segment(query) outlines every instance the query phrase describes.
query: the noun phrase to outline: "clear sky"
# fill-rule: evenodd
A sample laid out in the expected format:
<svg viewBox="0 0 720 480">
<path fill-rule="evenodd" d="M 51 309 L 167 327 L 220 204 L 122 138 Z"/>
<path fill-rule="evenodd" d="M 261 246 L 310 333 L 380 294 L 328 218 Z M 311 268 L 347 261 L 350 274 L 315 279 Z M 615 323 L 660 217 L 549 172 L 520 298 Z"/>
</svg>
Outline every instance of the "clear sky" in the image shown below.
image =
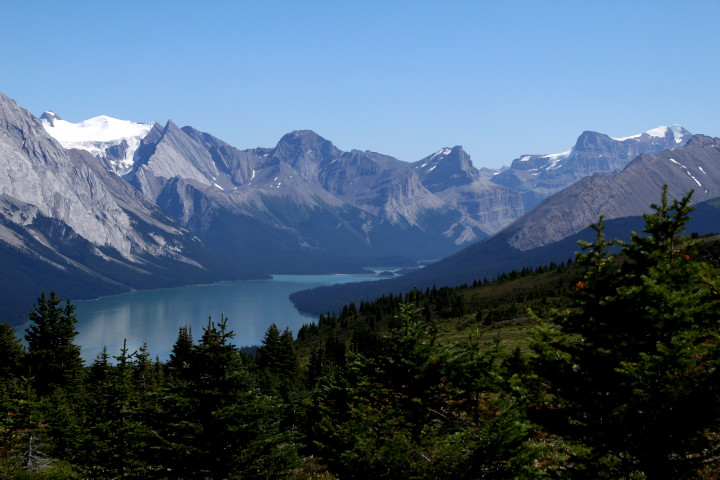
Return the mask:
<svg viewBox="0 0 720 480">
<path fill-rule="evenodd" d="M 447 146 L 462 145 L 477 166 L 498 167 L 525 153 L 558 153 L 572 146 L 582 130 L 594 130 L 613 136 L 628 136 L 662 125 L 681 124 L 691 131 L 720 137 L 720 1 L 346 1 L 62 1 L 4 0 L 0 25 L 0 90 L 37 116 L 47 109 L 74 123 L 101 114 L 132 121 L 165 123 L 168 119 L 212 134 L 241 149 L 274 146 L 283 134 L 298 129 L 312 129 L 344 150 L 372 150 L 411 162 Z"/>
</svg>

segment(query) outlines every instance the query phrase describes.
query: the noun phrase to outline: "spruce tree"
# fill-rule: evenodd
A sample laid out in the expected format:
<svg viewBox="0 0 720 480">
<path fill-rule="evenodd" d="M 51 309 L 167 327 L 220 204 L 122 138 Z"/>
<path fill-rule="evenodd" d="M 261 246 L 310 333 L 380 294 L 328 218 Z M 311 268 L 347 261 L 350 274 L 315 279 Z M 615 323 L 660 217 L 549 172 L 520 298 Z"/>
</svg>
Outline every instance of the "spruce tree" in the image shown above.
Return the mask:
<svg viewBox="0 0 720 480">
<path fill-rule="evenodd" d="M 652 205 L 653 213 L 645 215 L 645 235 L 633 234 L 630 243 L 605 240 L 602 219 L 593 227 L 597 234 L 596 242 L 582 244 L 586 251 L 576 257 L 586 274 L 574 284 L 577 293 L 575 307 L 551 317 L 555 330 L 547 324 L 538 328 L 534 346 L 537 367 L 554 402 L 539 419 L 551 430 L 589 448 L 589 454 L 571 460 L 578 468 L 578 475 L 611 478 L 642 474 L 649 478 L 681 478 L 694 476 L 717 458 L 717 445 L 711 441 L 720 431 L 720 315 L 718 309 L 720 283 L 717 270 L 696 258 L 693 240 L 681 235 L 689 218 L 691 193 L 669 205 L 665 186 L 660 204 Z M 620 246 L 620 259 L 611 254 L 612 246 Z"/>
<path fill-rule="evenodd" d="M 14 329 L 7 323 L 0 323 L 0 379 L 14 378 L 20 376 L 25 353 L 24 348 L 15 334 Z"/>
<path fill-rule="evenodd" d="M 179 328 L 177 339 L 173 346 L 167 365 L 171 372 L 175 374 L 179 372 L 190 363 L 192 353 L 194 346 L 191 327 L 183 326 Z"/>
<path fill-rule="evenodd" d="M 326 459 L 331 470 L 343 478 L 399 478 L 416 479 L 507 478 L 531 476 L 535 473 L 532 462 L 535 451 L 527 441 L 530 431 L 510 397 L 502 393 L 502 380 L 499 375 L 499 343 L 487 351 L 476 344 L 439 345 L 437 324 L 424 321 L 421 309 L 411 303 L 399 305 L 398 327 L 387 336 L 378 338 L 373 351 L 350 355 L 346 371 L 337 370 L 320 378 L 316 385 L 314 403 L 310 413 L 312 437 L 316 455 Z"/>
<path fill-rule="evenodd" d="M 273 373 L 281 371 L 282 357 L 281 351 L 282 347 L 280 337 L 280 331 L 276 324 L 273 322 L 266 332 L 262 342 L 262 346 L 258 349 L 257 356 L 259 366 Z"/>
<path fill-rule="evenodd" d="M 67 300 L 63 306 L 53 290 L 48 298 L 43 291 L 34 308 L 29 314 L 30 326 L 26 331 L 25 339 L 28 343 L 27 362 L 37 390 L 40 395 L 50 392 L 54 387 L 67 387 L 75 384 L 82 371 L 83 362 L 80 356 L 80 347 L 73 342 L 78 332 L 75 327 L 77 320 L 74 314 L 75 307 Z"/>
<path fill-rule="evenodd" d="M 172 478 L 275 478 L 284 476 L 297 454 L 290 436 L 280 430 L 281 404 L 275 396 L 263 394 L 257 387 L 254 378 L 237 347 L 231 343 L 234 333 L 228 329 L 226 319 L 222 317 L 220 323 L 209 321 L 198 344 L 193 347 L 188 363 L 182 374 L 171 378 L 168 392 L 164 397 L 164 415 L 160 426 L 164 444 L 161 454 L 163 461 L 172 470 L 167 474 Z"/>
</svg>

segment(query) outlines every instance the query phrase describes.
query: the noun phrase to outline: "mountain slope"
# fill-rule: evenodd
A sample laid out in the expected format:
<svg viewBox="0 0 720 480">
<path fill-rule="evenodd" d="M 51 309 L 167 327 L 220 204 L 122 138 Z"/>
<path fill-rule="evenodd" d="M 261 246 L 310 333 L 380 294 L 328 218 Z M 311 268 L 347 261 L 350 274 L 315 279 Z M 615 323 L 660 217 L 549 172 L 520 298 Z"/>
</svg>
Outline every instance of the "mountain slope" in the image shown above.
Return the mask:
<svg viewBox="0 0 720 480">
<path fill-rule="evenodd" d="M 461 222 L 453 226 L 457 245 L 472 243 L 484 237 L 483 233 L 492 235 L 522 215 L 524 208 L 522 200 L 513 188 L 497 188 L 486 176 L 472 166 L 469 156 L 459 147 L 444 149 L 415 163 L 412 168 L 417 171 L 424 186 L 442 201 L 455 206 L 461 213 Z"/>
<path fill-rule="evenodd" d="M 720 140 L 695 134 L 682 149 L 668 150 L 655 154 L 642 154 L 634 160 L 621 172 L 611 175 L 596 175 L 585 178 L 545 200 L 532 211 L 509 227 L 505 232 L 510 245 L 521 250 L 527 250 L 557 241 L 580 230 L 603 214 L 608 219 L 638 215 L 648 210 L 649 205 L 658 201 L 658 193 L 664 183 L 668 183 L 668 194 L 670 198 L 679 198 L 690 190 L 695 190 L 694 201 L 700 202 L 720 195 Z"/>
<path fill-rule="evenodd" d="M 493 184 L 478 173 L 460 147 L 447 150 L 463 158 L 464 183 L 458 184 L 454 177 L 453 155 L 438 156 L 435 164 L 449 170 L 443 185 L 417 166 L 373 152 L 342 152 L 327 140 L 310 131 L 298 131 L 285 135 L 274 148 L 240 151 L 212 136 L 189 127 L 179 128 L 169 121 L 164 128 L 155 127 L 143 140 L 136 153 L 134 169 L 124 177 L 183 225 L 190 229 L 211 248 L 240 263 L 258 259 L 275 273 L 297 273 L 309 271 L 329 271 L 331 265 L 358 268 L 372 263 L 440 257 L 457 251 L 461 246 L 495 232 L 520 215 L 523 204 L 518 194 L 511 189 Z M 220 228 L 231 235 L 234 247 L 230 248 Z"/>
<path fill-rule="evenodd" d="M 127 183 L 101 165 L 89 153 L 78 150 L 67 150 L 46 133 L 41 122 L 4 95 L 0 94 L 0 194 L 0 248 L 3 254 L 0 288 L 9 294 L 5 307 L 11 314 L 7 319 L 16 322 L 26 315 L 42 288 L 55 288 L 62 297 L 85 298 L 137 288 L 149 288 L 208 279 L 210 270 L 214 270 L 213 277 L 228 276 L 220 263 L 201 244 Z"/>
<path fill-rule="evenodd" d="M 563 153 L 546 155 L 524 155 L 514 160 L 510 168 L 499 173 L 492 178 L 492 182 L 515 188 L 522 192 L 527 212 L 543 199 L 585 177 L 598 173 L 611 173 L 620 171 L 631 161 L 639 155 L 645 153 L 658 153 L 664 150 L 680 148 L 685 145 L 692 135 L 681 126 L 675 125 L 671 127 L 660 126 L 637 135 L 620 138 L 612 138 L 604 134 L 587 131 L 583 132 L 571 149 Z"/>
</svg>

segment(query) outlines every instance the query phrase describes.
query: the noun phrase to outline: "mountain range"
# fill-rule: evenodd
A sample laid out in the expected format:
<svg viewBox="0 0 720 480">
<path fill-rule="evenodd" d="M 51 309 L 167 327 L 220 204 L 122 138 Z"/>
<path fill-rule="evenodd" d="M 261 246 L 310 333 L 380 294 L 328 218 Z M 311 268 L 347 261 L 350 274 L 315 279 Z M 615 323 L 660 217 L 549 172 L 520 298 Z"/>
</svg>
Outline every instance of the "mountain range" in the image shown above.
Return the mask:
<svg viewBox="0 0 720 480">
<path fill-rule="evenodd" d="M 0 248 L 3 258 L 0 286 L 9 295 L 2 314 L 15 323 L 23 320 L 40 290 L 58 289 L 61 296 L 79 299 L 137 289 L 240 278 L 255 278 L 274 273 L 350 272 L 369 266 L 413 266 L 422 260 L 449 258 L 406 277 L 409 282 L 423 274 L 453 281 L 464 279 L 461 270 L 481 271 L 473 259 L 478 248 L 496 252 L 492 261 L 525 255 L 572 236 L 602 213 L 611 218 L 638 214 L 659 194 L 658 182 L 672 184 L 672 194 L 693 185 L 702 192 L 697 201 L 717 195 L 718 171 L 712 150 L 715 139 L 692 135 L 680 126 L 661 127 L 620 140 L 586 131 L 565 154 L 522 156 L 503 172 L 476 169 L 462 147 L 443 148 L 414 163 L 369 151 L 343 151 L 309 129 L 287 133 L 274 147 L 239 150 L 210 134 L 169 122 L 144 124 L 101 116 L 74 125 L 49 110 L 37 118 L 0 93 L 0 161 L 5 166 L 0 182 Z"/>
<path fill-rule="evenodd" d="M 613 138 L 601 133 L 586 131 L 581 134 L 572 148 L 562 153 L 543 155 L 524 155 L 514 160 L 509 168 L 500 172 L 491 179 L 495 183 L 511 187 L 522 193 L 526 211 L 530 210 L 543 199 L 569 186 L 582 178 L 599 173 L 613 173 L 621 171 L 631 161 L 639 155 L 645 153 L 658 153 L 664 150 L 682 147 L 693 135 L 678 124 L 671 127 L 661 126 L 636 135 L 622 138 Z"/>
<path fill-rule="evenodd" d="M 389 294 L 404 293 L 416 287 L 424 289 L 436 285 L 458 285 L 493 277 L 503 272 L 573 259 L 580 240 L 593 241 L 596 233 L 588 226 L 604 215 L 607 238 L 619 237 L 628 241 L 631 231 L 641 232 L 644 224 L 642 214 L 650 211 L 651 205 L 660 202 L 663 185 L 668 185 L 668 199 L 680 198 L 693 189 L 692 198 L 697 207 L 688 230 L 702 234 L 720 232 L 720 205 L 716 198 L 720 196 L 720 139 L 695 134 L 683 147 L 654 154 L 641 154 L 622 170 L 613 174 L 597 174 L 584 178 L 546 199 L 521 218 L 495 235 L 431 265 L 395 279 L 330 287 L 295 293 L 290 298 L 303 311 L 319 314 L 339 308 L 346 304 Z"/>
</svg>

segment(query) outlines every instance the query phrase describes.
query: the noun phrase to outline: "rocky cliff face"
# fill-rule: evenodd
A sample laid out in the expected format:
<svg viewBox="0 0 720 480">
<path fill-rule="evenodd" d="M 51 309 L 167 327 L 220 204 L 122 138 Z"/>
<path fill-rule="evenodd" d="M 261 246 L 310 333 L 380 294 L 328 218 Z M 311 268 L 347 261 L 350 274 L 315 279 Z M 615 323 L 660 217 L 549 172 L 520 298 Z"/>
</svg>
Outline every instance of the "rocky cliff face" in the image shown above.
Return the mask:
<svg viewBox="0 0 720 480">
<path fill-rule="evenodd" d="M 495 183 L 508 186 L 516 189 L 523 193 L 526 211 L 533 207 L 543 199 L 583 178 L 598 173 L 611 173 L 620 171 L 632 160 L 642 153 L 658 153 L 664 150 L 680 148 L 688 141 L 692 134 L 678 125 L 671 127 L 659 127 L 631 137 L 613 138 L 603 134 L 587 131 L 580 135 L 575 145 L 569 150 L 560 154 L 542 155 L 525 155 L 514 160 L 510 168 L 496 175 L 491 179 Z"/>
<path fill-rule="evenodd" d="M 522 215 L 524 210 L 523 200 L 516 190 L 507 187 L 501 188 L 489 180 L 488 176 L 473 167 L 469 155 L 460 147 L 446 148 L 415 163 L 413 167 L 418 173 L 424 186 L 444 202 L 455 207 L 461 214 L 459 221 L 451 227 L 457 245 L 462 245 L 483 238 L 482 232 L 492 235 L 511 223 Z"/>
</svg>

